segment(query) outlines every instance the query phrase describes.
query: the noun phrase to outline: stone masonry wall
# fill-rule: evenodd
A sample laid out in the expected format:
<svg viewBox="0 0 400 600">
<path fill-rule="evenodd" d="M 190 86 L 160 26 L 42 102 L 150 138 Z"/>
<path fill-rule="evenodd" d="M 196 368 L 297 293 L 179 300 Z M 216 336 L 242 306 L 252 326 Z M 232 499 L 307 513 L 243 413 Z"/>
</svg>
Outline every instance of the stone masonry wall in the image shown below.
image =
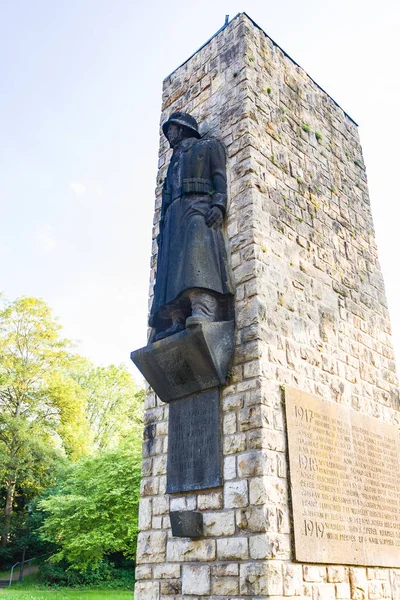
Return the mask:
<svg viewBox="0 0 400 600">
<path fill-rule="evenodd" d="M 309 598 L 313 600 L 400 598 L 400 570 L 295 563 L 291 525 L 283 389 L 286 384 L 345 405 L 400 427 L 399 399 L 388 311 L 376 249 L 364 165 L 356 126 L 344 112 L 243 13 L 164 81 L 162 123 L 172 111 L 185 110 L 200 120 L 202 133 L 221 139 L 227 148 L 230 203 L 227 226 L 233 274 L 236 285 L 236 351 L 231 376 L 222 396 L 224 487 L 195 493 L 165 494 L 168 409 L 149 389 L 146 401 L 142 493 L 140 508 L 136 600 L 204 597 L 215 598 Z M 205 537 L 197 541 L 171 537 L 168 510 L 197 509 L 204 513 Z M 152 263 L 151 292 L 154 281 L 157 247 L 155 241 L 161 201 L 161 186 L 171 154 L 165 138 L 161 135 Z"/>
</svg>

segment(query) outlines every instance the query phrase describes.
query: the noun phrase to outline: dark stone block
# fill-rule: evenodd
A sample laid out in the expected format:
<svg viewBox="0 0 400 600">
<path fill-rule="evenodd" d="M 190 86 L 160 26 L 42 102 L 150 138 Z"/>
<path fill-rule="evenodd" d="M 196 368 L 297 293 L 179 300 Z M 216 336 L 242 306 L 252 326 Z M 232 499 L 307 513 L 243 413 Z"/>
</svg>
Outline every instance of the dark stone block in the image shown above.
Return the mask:
<svg viewBox="0 0 400 600">
<path fill-rule="evenodd" d="M 193 511 L 173 511 L 169 513 L 171 523 L 172 535 L 176 537 L 185 537 L 198 538 L 203 535 L 203 517 L 202 513 Z"/>
<path fill-rule="evenodd" d="M 172 493 L 217 487 L 221 485 L 220 430 L 219 399 L 219 389 L 215 388 L 183 399 L 170 402 L 169 409 L 168 451 L 167 470 L 167 493 Z"/>
<path fill-rule="evenodd" d="M 234 343 L 234 321 L 221 321 L 219 322 L 205 322 L 197 326 L 148 345 L 131 353 L 131 359 L 162 401 L 169 402 L 200 391 L 205 390 L 225 384 L 228 371 L 232 358 Z"/>
</svg>

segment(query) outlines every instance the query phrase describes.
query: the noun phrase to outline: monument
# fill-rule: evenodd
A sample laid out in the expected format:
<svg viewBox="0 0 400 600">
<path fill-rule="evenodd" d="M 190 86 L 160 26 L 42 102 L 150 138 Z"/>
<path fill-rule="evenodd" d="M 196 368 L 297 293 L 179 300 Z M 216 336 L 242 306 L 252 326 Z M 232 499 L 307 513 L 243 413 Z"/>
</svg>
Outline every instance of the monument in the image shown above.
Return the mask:
<svg viewBox="0 0 400 600">
<path fill-rule="evenodd" d="M 355 122 L 281 49 L 243 12 L 231 21 L 164 81 L 151 281 L 150 335 L 148 345 L 131 355 L 151 386 L 146 401 L 135 600 L 244 597 L 335 599 L 400 598 L 400 407 L 389 317 L 374 238 L 364 164 Z"/>
</svg>

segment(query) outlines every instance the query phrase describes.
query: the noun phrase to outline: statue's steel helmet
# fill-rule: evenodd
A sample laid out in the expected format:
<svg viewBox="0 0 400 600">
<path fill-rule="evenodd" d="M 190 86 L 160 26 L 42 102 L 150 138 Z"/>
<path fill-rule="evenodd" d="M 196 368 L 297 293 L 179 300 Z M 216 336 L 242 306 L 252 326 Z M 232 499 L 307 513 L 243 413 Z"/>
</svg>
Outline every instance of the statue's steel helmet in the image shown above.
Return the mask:
<svg viewBox="0 0 400 600">
<path fill-rule="evenodd" d="M 188 113 L 180 112 L 175 112 L 170 115 L 168 120 L 162 125 L 163 132 L 167 137 L 167 131 L 170 124 L 174 124 L 183 126 L 191 130 L 194 136 L 195 137 L 200 138 L 201 136 L 198 129 L 198 125 L 196 119 Z"/>
</svg>

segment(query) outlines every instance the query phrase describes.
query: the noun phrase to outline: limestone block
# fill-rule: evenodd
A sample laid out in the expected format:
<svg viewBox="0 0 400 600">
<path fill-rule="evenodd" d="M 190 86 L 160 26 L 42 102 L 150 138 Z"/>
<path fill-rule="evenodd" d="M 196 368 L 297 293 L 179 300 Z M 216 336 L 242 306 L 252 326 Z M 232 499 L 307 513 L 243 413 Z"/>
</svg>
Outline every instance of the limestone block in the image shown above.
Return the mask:
<svg viewBox="0 0 400 600">
<path fill-rule="evenodd" d="M 261 449 L 274 450 L 278 452 L 284 452 L 286 447 L 286 441 L 284 432 L 282 431 L 259 429 L 254 429 L 248 433 L 248 445 L 249 449 Z M 285 458 L 284 454 L 281 458 Z"/>
<path fill-rule="evenodd" d="M 327 583 L 322 583 L 320 584 L 314 584 L 312 587 L 312 600 L 335 600 L 335 585 Z"/>
<path fill-rule="evenodd" d="M 223 433 L 226 435 L 232 434 L 236 433 L 236 414 L 233 412 L 229 412 L 231 413 L 226 413 L 223 418 Z"/>
<path fill-rule="evenodd" d="M 220 564 L 216 564 L 212 569 L 212 573 L 214 577 L 231 577 L 239 575 L 239 567 L 238 563 L 222 563 Z"/>
<path fill-rule="evenodd" d="M 390 572 L 390 579 L 391 587 L 393 591 L 393 597 L 397 599 L 398 596 L 400 599 L 400 568 L 399 570 L 391 569 Z"/>
<path fill-rule="evenodd" d="M 382 597 L 385 598 L 390 598 L 392 597 L 391 592 L 391 586 L 389 582 L 384 581 L 383 583 L 382 581 Z M 397 592 L 394 588 L 393 593 L 393 597 L 396 597 L 396 593 L 399 598 L 398 589 Z"/>
<path fill-rule="evenodd" d="M 222 404 L 224 412 L 229 411 L 235 411 L 241 408 L 244 404 L 245 394 L 241 393 L 242 394 L 235 394 L 229 393 L 229 387 L 227 392 L 223 393 L 222 397 L 223 399 Z"/>
<path fill-rule="evenodd" d="M 154 516 L 152 519 L 151 529 L 161 529 L 162 527 L 162 517 L 160 516 Z"/>
<path fill-rule="evenodd" d="M 153 515 L 156 516 L 163 515 L 169 512 L 169 497 L 167 496 L 158 496 L 153 499 L 152 503 L 153 511 Z"/>
<path fill-rule="evenodd" d="M 142 477 L 150 477 L 152 474 L 152 469 L 153 459 L 151 458 L 144 458 L 142 462 L 142 472 L 141 470 Z"/>
<path fill-rule="evenodd" d="M 168 421 L 163 421 L 156 424 L 156 435 L 159 436 L 167 435 L 168 433 Z"/>
<path fill-rule="evenodd" d="M 291 533 L 290 518 L 291 518 L 290 513 L 289 507 L 287 506 L 285 507 L 284 506 L 276 508 L 277 525 L 279 533 Z"/>
<path fill-rule="evenodd" d="M 303 581 L 302 572 L 302 566 L 294 564 L 287 564 L 283 566 L 283 596 L 298 596 L 302 595 L 302 585 Z"/>
<path fill-rule="evenodd" d="M 225 508 L 239 508 L 244 507 L 248 505 L 248 486 L 246 480 L 242 480 L 240 481 L 230 482 L 226 482 L 224 488 L 224 504 Z"/>
<path fill-rule="evenodd" d="M 215 510 L 222 509 L 223 505 L 223 500 L 222 491 L 219 491 L 206 494 L 198 494 L 198 507 L 200 511 L 211 510 Z"/>
<path fill-rule="evenodd" d="M 349 600 L 351 596 L 350 593 L 350 584 L 349 582 L 346 582 L 342 583 L 337 583 L 336 586 L 336 598 L 339 600 Z"/>
<path fill-rule="evenodd" d="M 224 467 L 223 471 L 224 477 L 224 481 L 233 480 L 231 479 L 236 479 L 237 475 L 236 462 L 236 457 L 234 456 L 226 456 L 224 459 Z"/>
<path fill-rule="evenodd" d="M 135 586 L 135 598 L 138 600 L 159 600 L 160 596 L 159 583 L 154 581 L 138 581 Z"/>
<path fill-rule="evenodd" d="M 170 502 L 170 510 L 173 511 L 186 511 L 187 509 L 187 502 L 186 497 L 171 497 Z"/>
<path fill-rule="evenodd" d="M 155 565 L 153 569 L 154 577 L 156 579 L 176 579 L 180 577 L 181 572 L 181 568 L 179 564 L 170 564 L 166 563 L 159 565 Z"/>
<path fill-rule="evenodd" d="M 355 600 L 366 600 L 368 597 L 368 583 L 366 575 L 366 568 L 350 568 L 349 573 L 351 593 L 351 598 Z"/>
<path fill-rule="evenodd" d="M 389 580 L 390 574 L 390 573 L 389 569 L 379 568 L 367 568 L 367 579 L 372 580 Z"/>
<path fill-rule="evenodd" d="M 155 495 L 158 493 L 159 489 L 159 479 L 156 477 L 150 477 L 142 479 L 141 486 L 141 495 L 142 497 Z"/>
<path fill-rule="evenodd" d="M 244 560 L 249 557 L 248 546 L 248 539 L 244 538 L 234 537 L 235 538 L 219 539 L 217 541 L 217 554 L 218 560 Z"/>
<path fill-rule="evenodd" d="M 216 548 L 215 541 L 206 539 L 202 540 L 172 539 L 169 539 L 167 543 L 167 561 L 174 562 L 206 561 L 211 561 L 215 560 L 216 552 Z M 156 563 L 161 561 L 152 561 Z"/>
<path fill-rule="evenodd" d="M 210 594 L 211 585 L 210 566 L 194 565 L 183 565 L 182 570 L 182 592 L 183 594 L 204 596 Z"/>
<path fill-rule="evenodd" d="M 271 559 L 273 558 L 290 559 L 290 540 L 288 535 L 273 534 L 273 533 L 268 532 L 262 534 L 251 536 L 249 540 L 250 557 L 254 559 Z"/>
<path fill-rule="evenodd" d="M 238 577 L 234 578 L 222 577 L 224 578 L 213 578 L 212 583 L 211 591 L 213 595 L 220 596 L 237 596 L 239 593 L 239 582 Z"/>
<path fill-rule="evenodd" d="M 344 582 L 347 580 L 346 571 L 345 567 L 335 566 L 328 566 L 327 569 L 327 581 L 331 583 L 337 583 Z"/>
<path fill-rule="evenodd" d="M 175 596 L 181 593 L 182 591 L 182 583 L 180 579 L 171 579 L 169 580 L 164 580 L 160 582 L 160 591 L 162 595 L 170 595 Z"/>
<path fill-rule="evenodd" d="M 303 577 L 304 581 L 309 582 L 321 582 L 326 580 L 326 568 L 324 567 L 308 565 L 303 565 Z"/>
<path fill-rule="evenodd" d="M 138 534 L 137 559 L 138 563 L 150 563 L 165 562 L 166 543 L 167 535 L 165 531 L 153 531 L 149 532 L 145 531 Z"/>
<path fill-rule="evenodd" d="M 139 505 L 139 530 L 144 531 L 142 530 L 147 530 L 151 528 L 152 514 L 152 500 L 148 498 L 141 498 Z"/>
<path fill-rule="evenodd" d="M 240 593 L 247 596 L 270 596 L 282 595 L 283 589 L 283 584 L 282 567 L 281 563 L 269 561 L 264 563 L 245 563 L 240 565 Z"/>
<path fill-rule="evenodd" d="M 275 477 L 256 477 L 249 480 L 249 492 L 250 504 L 254 505 L 269 504 L 282 504 L 287 505 L 287 484 L 283 479 Z"/>
<path fill-rule="evenodd" d="M 159 456 L 155 456 L 153 459 L 153 475 L 165 475 L 166 473 L 166 467 L 167 459 L 166 455 L 161 455 Z"/>
<path fill-rule="evenodd" d="M 245 433 L 237 433 L 229 436 L 225 436 L 223 442 L 223 449 L 224 455 L 235 454 L 242 452 L 246 449 L 246 437 Z"/>
<path fill-rule="evenodd" d="M 234 512 L 232 511 L 222 513 L 218 512 L 203 513 L 203 517 L 204 537 L 213 537 L 234 535 L 235 531 L 235 525 Z"/>
<path fill-rule="evenodd" d="M 236 512 L 236 520 L 238 528 L 243 531 L 247 531 L 251 533 L 262 533 L 276 528 L 276 512 L 274 507 L 268 508 L 263 506 L 261 507 L 250 507 Z"/>
<path fill-rule="evenodd" d="M 371 600 L 377 600 L 383 597 L 383 592 L 382 583 L 377 581 L 370 581 L 368 585 L 368 598 Z"/>
<path fill-rule="evenodd" d="M 312 584 L 310 583 L 303 583 L 303 596 L 308 599 L 312 598 L 313 593 L 312 588 Z"/>
<path fill-rule="evenodd" d="M 138 565 L 135 570 L 135 576 L 136 580 L 140 580 L 151 579 L 152 577 L 152 570 L 150 566 L 144 565 Z"/>
<path fill-rule="evenodd" d="M 276 454 L 269 451 L 254 451 L 240 455 L 237 460 L 238 466 L 238 472 L 239 478 L 255 477 L 261 475 L 276 475 Z"/>
<path fill-rule="evenodd" d="M 247 439 L 247 445 L 249 450 L 257 450 L 262 449 L 266 446 L 265 439 L 265 432 L 261 429 L 255 429 L 250 431 L 249 431 Z"/>
</svg>

